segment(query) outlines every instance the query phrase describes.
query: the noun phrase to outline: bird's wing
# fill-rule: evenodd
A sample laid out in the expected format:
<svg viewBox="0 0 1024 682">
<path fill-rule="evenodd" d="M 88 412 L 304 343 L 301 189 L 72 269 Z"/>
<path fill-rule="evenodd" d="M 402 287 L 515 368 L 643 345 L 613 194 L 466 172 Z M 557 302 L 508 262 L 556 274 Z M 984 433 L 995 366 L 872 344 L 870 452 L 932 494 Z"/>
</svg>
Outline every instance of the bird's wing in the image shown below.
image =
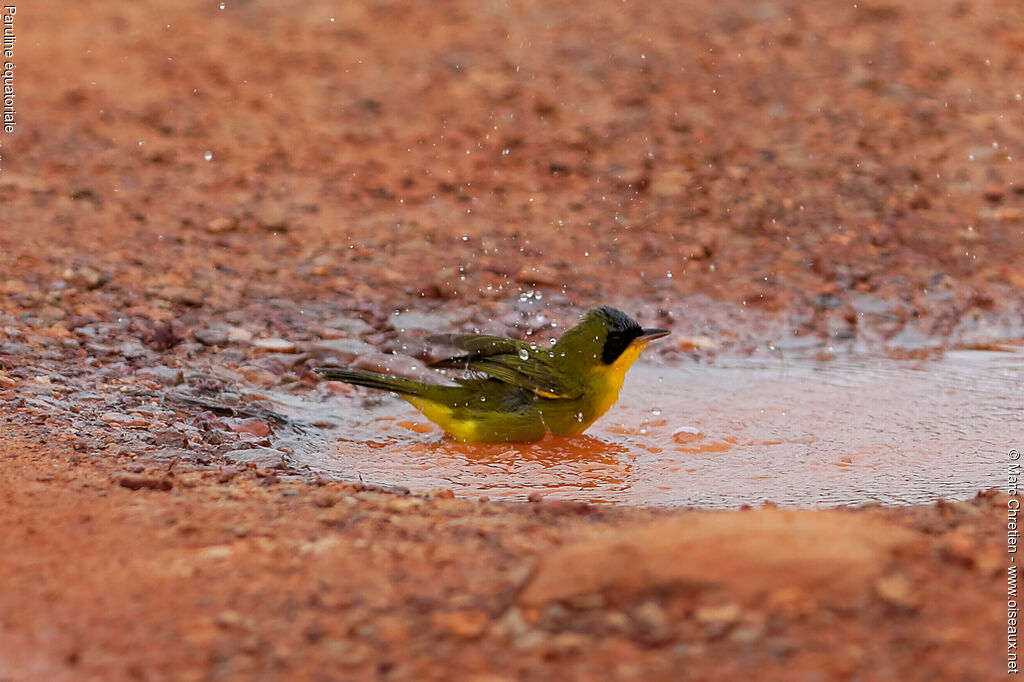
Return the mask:
<svg viewBox="0 0 1024 682">
<path fill-rule="evenodd" d="M 503 337 L 474 334 L 439 334 L 430 336 L 428 340 L 435 343 L 451 346 L 466 351 L 467 355 L 448 358 L 431 364 L 436 367 L 457 367 L 459 362 L 465 363 L 467 359 L 490 356 L 498 354 L 518 354 L 521 348 L 530 349 L 531 343 Z"/>
<path fill-rule="evenodd" d="M 549 350 L 528 342 L 494 336 L 476 335 L 446 335 L 431 337 L 432 341 L 448 344 L 466 351 L 465 355 L 451 357 L 431 363 L 432 368 L 453 368 L 482 373 L 515 387 L 530 391 L 542 397 L 555 399 L 580 397 L 581 391 L 570 388 L 562 381 L 552 367 L 553 354 Z"/>
</svg>

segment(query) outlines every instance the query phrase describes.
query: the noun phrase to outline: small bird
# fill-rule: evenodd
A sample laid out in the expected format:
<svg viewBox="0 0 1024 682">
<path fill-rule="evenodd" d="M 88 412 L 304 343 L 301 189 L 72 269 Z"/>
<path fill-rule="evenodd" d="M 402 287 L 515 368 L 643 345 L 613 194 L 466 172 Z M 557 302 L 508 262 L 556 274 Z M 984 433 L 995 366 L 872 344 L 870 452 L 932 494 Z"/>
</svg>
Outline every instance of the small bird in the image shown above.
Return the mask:
<svg viewBox="0 0 1024 682">
<path fill-rule="evenodd" d="M 467 376 L 454 379 L 456 385 L 431 384 L 401 377 L 354 369 L 319 368 L 314 371 L 329 379 L 397 393 L 459 442 L 533 441 L 541 439 L 548 431 L 557 436 L 579 436 L 616 402 L 625 374 L 648 342 L 671 333 L 664 329 L 645 329 L 623 312 L 605 305 L 590 310 L 548 350 L 530 342 L 494 336 L 471 334 L 433 336 L 433 340 L 461 349 L 465 354 L 434 362 L 431 367 L 467 370 Z"/>
</svg>

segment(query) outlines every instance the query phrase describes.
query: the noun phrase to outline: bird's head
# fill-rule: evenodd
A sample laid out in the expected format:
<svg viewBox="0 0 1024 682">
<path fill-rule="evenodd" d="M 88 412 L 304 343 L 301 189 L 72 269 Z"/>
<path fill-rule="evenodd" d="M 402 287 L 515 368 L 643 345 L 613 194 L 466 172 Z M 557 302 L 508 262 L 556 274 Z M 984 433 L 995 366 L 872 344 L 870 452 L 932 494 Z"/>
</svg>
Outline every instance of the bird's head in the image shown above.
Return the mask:
<svg viewBox="0 0 1024 682">
<path fill-rule="evenodd" d="M 562 356 L 571 364 L 615 372 L 621 374 L 634 362 L 648 342 L 670 334 L 666 329 L 645 329 L 623 312 L 608 306 L 600 306 L 586 313 L 580 323 L 565 333 L 552 348 L 557 357 Z"/>
</svg>

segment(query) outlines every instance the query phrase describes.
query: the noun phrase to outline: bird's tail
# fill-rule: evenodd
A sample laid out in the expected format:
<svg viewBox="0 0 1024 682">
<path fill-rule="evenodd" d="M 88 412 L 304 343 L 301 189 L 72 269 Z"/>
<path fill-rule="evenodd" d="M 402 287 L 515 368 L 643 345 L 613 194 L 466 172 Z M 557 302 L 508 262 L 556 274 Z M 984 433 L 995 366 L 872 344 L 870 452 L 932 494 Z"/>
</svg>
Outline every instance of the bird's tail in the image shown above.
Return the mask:
<svg viewBox="0 0 1024 682">
<path fill-rule="evenodd" d="M 392 391 L 404 395 L 421 396 L 433 386 L 417 381 L 392 375 L 387 375 L 363 370 L 343 368 L 316 368 L 315 371 L 326 379 L 339 381 L 386 391 Z"/>
</svg>

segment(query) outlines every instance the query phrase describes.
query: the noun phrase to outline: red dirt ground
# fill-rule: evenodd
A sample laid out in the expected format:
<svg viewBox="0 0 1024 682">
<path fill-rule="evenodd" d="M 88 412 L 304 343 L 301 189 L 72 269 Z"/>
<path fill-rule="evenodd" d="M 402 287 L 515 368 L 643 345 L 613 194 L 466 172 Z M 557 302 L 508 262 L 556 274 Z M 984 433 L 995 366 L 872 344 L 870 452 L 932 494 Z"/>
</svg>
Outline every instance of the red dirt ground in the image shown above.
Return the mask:
<svg viewBox="0 0 1024 682">
<path fill-rule="evenodd" d="M 266 459 L 264 426 L 237 424 L 216 407 L 229 401 L 260 423 L 258 384 L 297 392 L 327 391 L 312 374 L 318 340 L 353 336 L 383 351 L 397 348 L 394 310 L 441 314 L 455 326 L 540 334 L 598 303 L 614 304 L 677 332 L 665 357 L 700 363 L 721 352 L 752 353 L 778 338 L 809 337 L 831 347 L 914 353 L 939 344 L 982 346 L 1024 331 L 1024 39 L 1024 6 L 1012 1 L 847 4 L 775 2 L 371 2 L 98 3 L 37 0 L 16 14 L 17 132 L 0 136 L 0 680 L 147 680 L 550 679 L 985 680 L 1003 674 L 1002 613 L 1006 496 L 991 491 L 969 502 L 894 509 L 711 512 L 604 507 L 542 501 L 512 504 L 453 498 L 449 490 L 419 497 L 317 478 Z M 267 355 L 252 338 L 282 337 L 300 352 Z M 238 372 L 238 388 L 208 371 L 215 364 Z M 167 406 L 179 384 L 192 402 Z"/>
</svg>

